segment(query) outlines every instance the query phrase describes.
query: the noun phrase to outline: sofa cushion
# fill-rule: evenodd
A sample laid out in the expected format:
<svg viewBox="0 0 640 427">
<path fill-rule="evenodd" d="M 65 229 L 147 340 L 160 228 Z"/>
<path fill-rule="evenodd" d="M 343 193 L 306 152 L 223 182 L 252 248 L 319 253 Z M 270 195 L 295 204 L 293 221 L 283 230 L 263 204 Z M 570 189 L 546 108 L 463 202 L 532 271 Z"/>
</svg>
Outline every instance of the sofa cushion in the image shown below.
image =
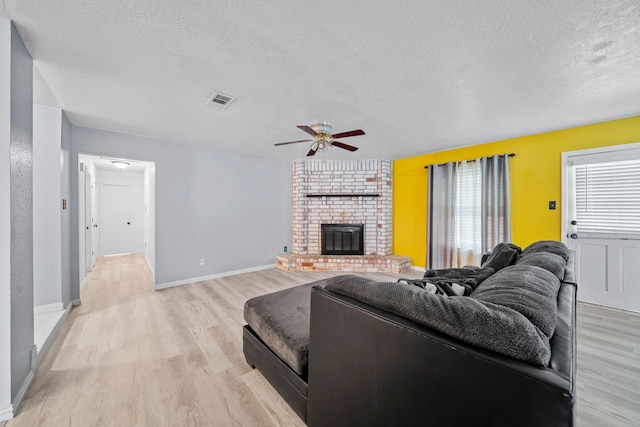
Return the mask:
<svg viewBox="0 0 640 427">
<path fill-rule="evenodd" d="M 478 300 L 472 297 L 446 297 L 430 293 L 419 287 L 400 283 L 379 282 L 353 275 L 343 275 L 326 280 L 326 289 L 350 297 L 394 314 L 401 316 L 465 342 L 536 365 L 547 365 L 551 355 L 548 337 L 522 314 L 508 307 L 490 302 Z"/>
<path fill-rule="evenodd" d="M 557 318 L 557 295 L 560 285 L 559 279 L 552 273 L 540 267 L 528 265 L 515 265 L 503 269 L 487 279 L 472 293 L 471 297 L 481 301 L 488 302 L 510 308 L 522 314 L 548 337 L 552 336 L 555 329 Z"/>
<path fill-rule="evenodd" d="M 275 354 L 298 374 L 302 376 L 307 376 L 309 344 L 310 300 L 311 287 L 325 282 L 319 281 L 252 298 L 244 304 L 244 318 L 247 323 L 256 334 Z"/>
<path fill-rule="evenodd" d="M 522 253 L 523 256 L 529 254 L 539 252 L 544 252 L 553 253 L 562 257 L 566 262 L 569 258 L 569 251 L 565 244 L 561 242 L 549 240 L 539 241 L 533 243 L 523 250 Z"/>
<path fill-rule="evenodd" d="M 520 252 L 520 248 L 518 246 L 508 243 L 498 243 L 481 266 L 487 268 L 493 268 L 496 272 L 506 267 L 515 263 Z"/>
<path fill-rule="evenodd" d="M 566 267 L 566 261 L 559 255 L 549 252 L 535 252 L 523 254 L 517 261 L 516 265 L 528 265 L 540 267 L 554 274 L 559 280 L 563 280 Z"/>
</svg>

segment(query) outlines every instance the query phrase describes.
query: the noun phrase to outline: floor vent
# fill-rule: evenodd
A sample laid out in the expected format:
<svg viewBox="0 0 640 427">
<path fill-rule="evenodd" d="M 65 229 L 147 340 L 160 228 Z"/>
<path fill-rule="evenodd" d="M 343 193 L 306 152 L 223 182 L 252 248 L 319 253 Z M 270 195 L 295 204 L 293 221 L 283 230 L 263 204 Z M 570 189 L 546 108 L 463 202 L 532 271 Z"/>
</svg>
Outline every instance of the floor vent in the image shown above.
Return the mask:
<svg viewBox="0 0 640 427">
<path fill-rule="evenodd" d="M 206 102 L 205 104 L 215 106 L 224 109 L 236 98 L 229 95 L 217 92 L 214 92 Z"/>
</svg>

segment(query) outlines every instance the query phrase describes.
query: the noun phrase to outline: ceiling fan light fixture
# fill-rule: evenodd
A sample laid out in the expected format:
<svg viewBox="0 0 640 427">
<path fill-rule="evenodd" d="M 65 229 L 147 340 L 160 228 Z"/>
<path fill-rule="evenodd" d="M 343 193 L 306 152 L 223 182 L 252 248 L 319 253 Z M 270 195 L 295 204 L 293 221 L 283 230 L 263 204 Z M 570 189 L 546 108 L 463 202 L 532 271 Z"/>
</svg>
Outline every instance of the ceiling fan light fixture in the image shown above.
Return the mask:
<svg viewBox="0 0 640 427">
<path fill-rule="evenodd" d="M 352 152 L 358 150 L 358 147 L 346 144 L 338 140 L 338 138 L 343 138 L 364 135 L 364 131 L 360 129 L 344 132 L 332 134 L 332 126 L 327 122 L 318 122 L 309 126 L 303 125 L 296 126 L 301 130 L 311 135 L 315 139 L 309 140 L 302 140 L 279 143 L 274 144 L 275 146 L 279 146 L 305 142 L 312 142 L 310 149 L 306 156 L 311 156 L 315 155 L 317 151 L 323 151 L 333 146 L 335 146 Z"/>
<path fill-rule="evenodd" d="M 123 169 L 129 166 L 129 163 L 124 161 L 119 160 L 115 160 L 111 162 L 115 167 L 119 169 Z"/>
</svg>

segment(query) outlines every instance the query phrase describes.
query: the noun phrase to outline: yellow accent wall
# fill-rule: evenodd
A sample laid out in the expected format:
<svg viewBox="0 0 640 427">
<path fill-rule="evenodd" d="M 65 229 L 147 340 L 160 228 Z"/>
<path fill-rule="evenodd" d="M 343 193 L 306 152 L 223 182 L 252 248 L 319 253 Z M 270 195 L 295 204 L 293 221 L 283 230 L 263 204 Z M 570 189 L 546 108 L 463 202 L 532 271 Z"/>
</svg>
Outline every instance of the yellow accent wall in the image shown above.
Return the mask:
<svg viewBox="0 0 640 427">
<path fill-rule="evenodd" d="M 512 234 L 512 241 L 523 248 L 535 241 L 545 239 L 561 240 L 561 152 L 636 142 L 640 142 L 640 116 L 629 118 L 483 144 L 396 160 L 393 164 L 393 254 L 412 257 L 412 265 L 424 267 L 426 256 L 427 171 L 425 165 L 473 159 L 486 155 L 513 153 L 517 155 L 510 159 Z M 557 210 L 548 210 L 548 203 L 551 199 L 557 202 Z"/>
</svg>

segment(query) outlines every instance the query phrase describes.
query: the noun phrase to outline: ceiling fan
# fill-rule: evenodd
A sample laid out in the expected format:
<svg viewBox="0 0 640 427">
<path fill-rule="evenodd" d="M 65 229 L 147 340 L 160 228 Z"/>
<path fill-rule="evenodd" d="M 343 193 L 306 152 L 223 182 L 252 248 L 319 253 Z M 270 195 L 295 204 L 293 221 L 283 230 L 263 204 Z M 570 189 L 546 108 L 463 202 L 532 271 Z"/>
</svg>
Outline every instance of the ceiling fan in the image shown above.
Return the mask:
<svg viewBox="0 0 640 427">
<path fill-rule="evenodd" d="M 354 136 L 365 135 L 364 131 L 360 129 L 334 134 L 332 134 L 332 125 L 326 122 L 318 122 L 320 123 L 315 123 L 310 126 L 302 125 L 296 126 L 300 129 L 308 133 L 314 137 L 313 139 L 300 140 L 280 143 L 276 143 L 275 146 L 285 145 L 304 142 L 313 142 L 307 155 L 308 156 L 314 156 L 318 150 L 324 150 L 332 146 L 335 146 L 352 152 L 358 150 L 358 147 L 352 146 L 338 141 L 336 139 Z"/>
</svg>

